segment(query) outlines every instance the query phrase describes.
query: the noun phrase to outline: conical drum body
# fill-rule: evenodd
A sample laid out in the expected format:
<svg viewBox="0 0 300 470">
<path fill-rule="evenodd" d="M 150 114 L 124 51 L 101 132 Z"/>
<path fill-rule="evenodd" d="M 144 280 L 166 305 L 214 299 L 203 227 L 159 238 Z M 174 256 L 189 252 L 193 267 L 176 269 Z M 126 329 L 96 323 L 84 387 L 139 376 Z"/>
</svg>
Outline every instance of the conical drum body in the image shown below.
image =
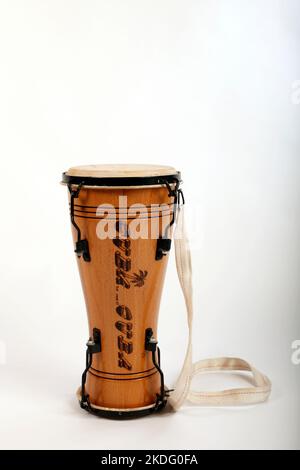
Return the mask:
<svg viewBox="0 0 300 470">
<path fill-rule="evenodd" d="M 63 183 L 68 186 L 73 238 L 79 271 L 86 305 L 89 330 L 89 340 L 87 344 L 86 365 L 78 395 L 81 406 L 91 412 L 102 415 L 110 414 L 131 417 L 160 409 L 165 404 L 167 395 L 164 385 L 164 378 L 160 363 L 160 352 L 157 346 L 157 328 L 160 303 L 171 242 L 172 227 L 175 219 L 178 186 L 180 182 L 180 175 L 174 168 L 148 165 L 103 165 L 99 166 L 75 167 L 63 174 Z"/>
</svg>

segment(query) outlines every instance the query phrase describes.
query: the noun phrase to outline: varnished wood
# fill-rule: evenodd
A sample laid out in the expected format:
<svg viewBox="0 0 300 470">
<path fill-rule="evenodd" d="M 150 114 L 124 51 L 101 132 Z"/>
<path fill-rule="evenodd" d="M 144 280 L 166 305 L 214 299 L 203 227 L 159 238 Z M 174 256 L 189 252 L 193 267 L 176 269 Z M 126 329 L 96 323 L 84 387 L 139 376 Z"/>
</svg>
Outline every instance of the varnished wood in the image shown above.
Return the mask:
<svg viewBox="0 0 300 470">
<path fill-rule="evenodd" d="M 96 228 L 99 221 L 96 215 L 96 208 L 101 204 L 119 206 L 119 196 L 127 196 L 128 207 L 134 204 L 146 205 L 147 209 L 152 204 L 171 204 L 173 200 L 165 187 L 158 186 L 144 189 L 129 188 L 123 189 L 109 188 L 111 190 L 98 188 L 90 189 L 83 187 L 75 203 L 75 220 L 81 230 L 81 237 L 88 239 L 91 262 L 85 262 L 82 257 L 77 259 L 87 310 L 90 336 L 94 328 L 101 329 L 102 351 L 94 355 L 92 365 L 87 379 L 86 390 L 93 405 L 113 409 L 131 409 L 145 407 L 155 403 L 157 395 L 160 391 L 160 377 L 151 360 L 151 352 L 145 351 L 145 328 L 152 328 L 156 338 L 159 307 L 168 256 L 159 261 L 155 260 L 157 239 L 143 239 L 131 240 L 131 273 L 148 272 L 141 286 L 131 284 L 129 289 L 116 284 L 116 270 L 115 259 L 117 248 L 111 239 L 101 240 L 96 237 Z M 132 367 L 130 371 L 118 365 L 118 336 L 123 334 L 115 327 L 116 322 L 125 320 L 116 312 L 117 304 L 127 306 L 132 314 L 132 336 L 133 352 L 125 355 Z M 76 230 L 72 226 L 74 242 L 78 239 Z M 116 214 L 123 214 L 121 208 Z"/>
</svg>

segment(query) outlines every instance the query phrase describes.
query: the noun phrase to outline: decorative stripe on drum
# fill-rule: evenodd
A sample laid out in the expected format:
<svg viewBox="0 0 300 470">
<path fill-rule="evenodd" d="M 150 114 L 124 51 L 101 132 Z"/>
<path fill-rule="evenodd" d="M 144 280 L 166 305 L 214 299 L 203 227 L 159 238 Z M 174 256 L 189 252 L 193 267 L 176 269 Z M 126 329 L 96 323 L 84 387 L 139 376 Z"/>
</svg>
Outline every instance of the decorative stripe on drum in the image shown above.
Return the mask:
<svg viewBox="0 0 300 470">
<path fill-rule="evenodd" d="M 103 211 L 105 215 L 127 215 L 127 214 L 132 217 L 134 216 L 145 215 L 150 216 L 153 214 L 161 214 L 166 213 L 168 214 L 173 213 L 173 209 L 168 208 L 164 209 L 162 208 L 158 210 L 144 211 L 138 210 L 134 211 L 133 215 L 130 210 L 129 215 L 127 210 L 124 211 L 124 212 L 116 210 L 112 210 L 104 209 Z M 74 213 L 92 214 L 97 215 L 97 212 L 93 211 L 88 211 L 74 208 Z"/>
<path fill-rule="evenodd" d="M 120 216 L 135 217 L 133 218 L 140 217 L 142 214 L 148 218 L 158 214 L 159 216 L 167 214 L 173 214 L 174 210 L 174 206 L 172 203 L 171 205 L 155 206 L 149 209 L 141 210 L 146 208 L 130 207 L 116 207 L 114 208 L 101 206 L 101 212 L 103 212 L 103 215 L 101 213 L 101 217 L 107 215 L 117 216 L 116 215 Z M 74 205 L 74 214 L 78 215 L 85 214 L 91 214 L 98 217 L 97 212 L 97 208 L 86 206 L 82 206 Z M 96 210 L 88 210 L 90 209 L 96 209 Z"/>
<path fill-rule="evenodd" d="M 140 380 L 151 377 L 159 372 L 157 370 L 154 372 L 150 374 L 141 376 L 141 377 L 120 378 L 105 377 L 94 373 L 93 373 L 89 368 L 88 373 L 94 376 L 95 377 L 100 378 L 105 380 L 122 381 L 136 380 Z"/>
<path fill-rule="evenodd" d="M 111 372 L 107 372 L 100 370 L 97 369 L 91 366 L 90 369 L 98 373 L 108 375 L 121 375 L 126 376 L 131 375 L 129 376 L 135 375 L 139 375 L 143 374 L 156 370 L 155 366 L 151 368 L 143 371 L 135 372 L 121 373 Z"/>
<path fill-rule="evenodd" d="M 143 209 L 147 208 L 148 209 L 155 208 L 159 208 L 161 204 L 159 203 L 154 203 L 150 205 L 135 205 L 134 203 L 134 208 L 137 209 Z M 90 206 L 86 205 L 74 204 L 74 208 L 77 207 L 84 209 L 86 208 L 91 209 L 96 209 L 100 206 Z M 124 206 L 120 207 L 114 207 L 115 210 L 122 210 L 129 209 L 133 206 Z M 166 208 L 166 206 L 171 207 L 175 206 L 174 205 L 174 203 L 169 204 L 165 203 L 161 203 L 163 204 L 163 208 Z M 101 204 L 101 207 L 104 209 L 111 209 L 111 205 L 107 206 Z"/>
<path fill-rule="evenodd" d="M 149 215 L 144 217 L 137 216 L 139 217 L 133 216 L 135 217 L 119 217 L 117 213 L 115 217 L 99 216 L 88 216 L 80 215 L 76 213 L 74 213 L 75 218 L 91 219 L 102 220 L 100 219 L 111 220 L 145 220 L 165 218 L 170 216 L 174 214 L 171 212 L 167 214 L 161 214 L 157 216 L 153 216 Z"/>
</svg>

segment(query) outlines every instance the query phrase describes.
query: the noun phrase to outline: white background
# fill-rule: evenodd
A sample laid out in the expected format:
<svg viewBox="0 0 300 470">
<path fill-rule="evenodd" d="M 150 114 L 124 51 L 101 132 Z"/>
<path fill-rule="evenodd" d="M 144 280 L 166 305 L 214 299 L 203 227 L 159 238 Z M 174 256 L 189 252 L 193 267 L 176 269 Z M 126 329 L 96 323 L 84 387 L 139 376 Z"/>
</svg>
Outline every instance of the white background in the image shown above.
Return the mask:
<svg viewBox="0 0 300 470">
<path fill-rule="evenodd" d="M 300 448 L 300 367 L 291 363 L 291 342 L 300 338 L 299 300 L 299 195 L 300 105 L 294 93 L 300 76 L 300 4 L 298 0 L 25 0 L 0 0 L 0 61 L 1 251 L 0 290 L 1 295 L 0 448 L 90 448 L 99 449 L 172 448 Z M 83 368 L 87 326 L 85 308 L 71 240 L 66 188 L 59 185 L 62 171 L 81 163 L 167 163 L 182 171 L 192 240 L 196 314 L 194 359 L 217 355 L 241 355 L 268 374 L 274 383 L 270 402 L 255 407 L 230 409 L 184 407 L 176 414 L 165 414 L 128 422 L 98 419 L 80 410 L 74 396 Z M 184 308 L 172 254 L 161 304 L 159 337 L 167 382 L 171 385 L 178 372 L 185 342 Z M 210 380 L 210 387 L 222 385 Z"/>
</svg>

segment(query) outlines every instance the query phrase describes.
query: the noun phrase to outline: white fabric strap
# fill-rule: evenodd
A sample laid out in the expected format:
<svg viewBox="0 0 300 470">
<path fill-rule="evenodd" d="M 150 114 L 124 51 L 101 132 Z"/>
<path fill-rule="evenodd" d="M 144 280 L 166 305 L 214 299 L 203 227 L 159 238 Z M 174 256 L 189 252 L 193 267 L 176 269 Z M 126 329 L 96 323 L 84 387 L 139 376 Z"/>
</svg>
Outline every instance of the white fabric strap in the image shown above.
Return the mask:
<svg viewBox="0 0 300 470">
<path fill-rule="evenodd" d="M 219 406 L 246 405 L 259 403 L 267 400 L 271 392 L 271 383 L 268 378 L 257 370 L 244 360 L 237 358 L 218 358 L 202 360 L 195 363 L 192 362 L 193 305 L 191 255 L 188 240 L 185 232 L 184 219 L 184 206 L 179 206 L 177 212 L 176 228 L 174 234 L 176 263 L 178 275 L 185 301 L 187 313 L 188 331 L 188 344 L 183 366 L 176 383 L 175 388 L 168 401 L 175 410 L 178 410 L 186 400 L 198 405 Z M 247 371 L 252 373 L 253 379 L 253 387 L 238 388 L 212 392 L 199 392 L 191 390 L 191 382 L 193 377 L 201 373 L 211 372 L 212 371 L 216 372 L 223 371 Z"/>
</svg>

